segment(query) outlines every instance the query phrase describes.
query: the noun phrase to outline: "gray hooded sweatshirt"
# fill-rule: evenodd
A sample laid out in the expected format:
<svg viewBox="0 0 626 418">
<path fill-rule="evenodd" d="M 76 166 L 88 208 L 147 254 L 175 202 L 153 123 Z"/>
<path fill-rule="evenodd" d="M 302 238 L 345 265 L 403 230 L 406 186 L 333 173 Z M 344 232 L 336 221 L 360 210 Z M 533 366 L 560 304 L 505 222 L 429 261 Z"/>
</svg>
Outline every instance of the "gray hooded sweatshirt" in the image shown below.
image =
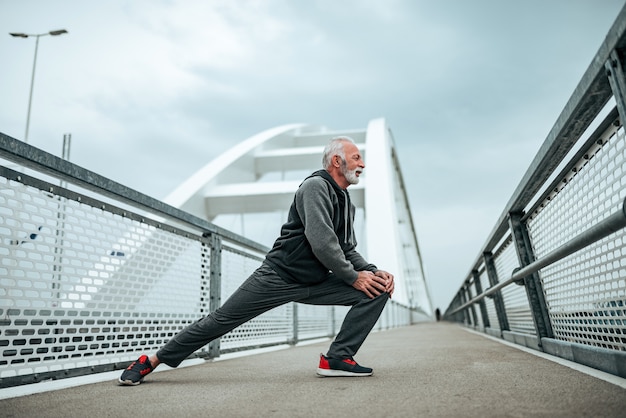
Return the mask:
<svg viewBox="0 0 626 418">
<path fill-rule="evenodd" d="M 329 278 L 332 273 L 340 279 L 351 285 L 356 279 L 359 271 L 365 270 L 376 272 L 376 266 L 367 262 L 356 250 L 356 241 L 353 227 L 355 208 L 350 199 L 349 193 L 338 185 L 326 170 L 318 170 L 304 180 L 297 191 L 289 211 L 287 222 L 282 226 L 280 235 L 266 256 L 266 261 L 285 281 L 307 284 L 319 283 Z"/>
</svg>

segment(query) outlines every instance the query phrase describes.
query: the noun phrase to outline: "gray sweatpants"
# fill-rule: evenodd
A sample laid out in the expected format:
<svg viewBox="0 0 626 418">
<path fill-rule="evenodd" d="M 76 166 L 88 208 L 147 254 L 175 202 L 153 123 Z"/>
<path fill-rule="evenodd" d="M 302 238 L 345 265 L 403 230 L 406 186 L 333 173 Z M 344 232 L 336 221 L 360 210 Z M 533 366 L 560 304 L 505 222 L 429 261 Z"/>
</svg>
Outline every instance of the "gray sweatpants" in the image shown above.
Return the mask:
<svg viewBox="0 0 626 418">
<path fill-rule="evenodd" d="M 160 361 L 172 367 L 176 367 L 191 354 L 211 341 L 218 338 L 242 324 L 271 309 L 292 301 L 306 304 L 321 305 L 334 305 L 353 306 L 346 315 L 339 333 L 330 346 L 327 357 L 341 359 L 354 356 L 376 323 L 389 297 L 388 293 L 384 293 L 373 299 L 334 276 L 319 284 L 307 285 L 287 282 L 280 278 L 271 267 L 263 263 L 232 295 L 222 306 L 207 316 L 190 325 L 172 338 L 156 353 Z"/>
</svg>

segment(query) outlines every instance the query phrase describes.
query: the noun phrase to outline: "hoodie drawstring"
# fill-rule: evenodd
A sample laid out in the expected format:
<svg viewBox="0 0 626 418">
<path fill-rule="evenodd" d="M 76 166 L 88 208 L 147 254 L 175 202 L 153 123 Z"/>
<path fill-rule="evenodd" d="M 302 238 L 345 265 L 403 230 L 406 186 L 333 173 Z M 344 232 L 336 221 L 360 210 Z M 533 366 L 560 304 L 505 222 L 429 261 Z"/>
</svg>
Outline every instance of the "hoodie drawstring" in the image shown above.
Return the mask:
<svg viewBox="0 0 626 418">
<path fill-rule="evenodd" d="M 345 198 L 344 201 L 344 244 L 352 244 L 353 228 L 350 213 L 350 198 L 348 193 L 344 190 L 342 190 Z"/>
</svg>

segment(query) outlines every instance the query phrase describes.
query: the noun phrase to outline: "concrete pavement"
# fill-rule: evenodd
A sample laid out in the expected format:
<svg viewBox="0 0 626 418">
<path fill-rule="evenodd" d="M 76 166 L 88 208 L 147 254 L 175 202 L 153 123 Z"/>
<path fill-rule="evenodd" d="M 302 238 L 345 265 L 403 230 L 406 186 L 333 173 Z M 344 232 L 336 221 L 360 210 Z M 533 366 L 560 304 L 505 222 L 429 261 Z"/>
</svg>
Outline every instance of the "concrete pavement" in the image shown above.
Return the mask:
<svg viewBox="0 0 626 418">
<path fill-rule="evenodd" d="M 319 378 L 315 373 L 320 352 L 325 352 L 329 343 L 325 342 L 221 361 L 210 361 L 200 365 L 150 374 L 144 383 L 136 387 L 122 387 L 110 381 L 32 395 L 0 400 L 0 417 L 330 417 L 626 417 L 626 380 L 610 376 L 614 384 L 449 323 L 428 323 L 371 334 L 356 358 L 359 363 L 374 368 L 374 376 L 355 378 Z"/>
</svg>

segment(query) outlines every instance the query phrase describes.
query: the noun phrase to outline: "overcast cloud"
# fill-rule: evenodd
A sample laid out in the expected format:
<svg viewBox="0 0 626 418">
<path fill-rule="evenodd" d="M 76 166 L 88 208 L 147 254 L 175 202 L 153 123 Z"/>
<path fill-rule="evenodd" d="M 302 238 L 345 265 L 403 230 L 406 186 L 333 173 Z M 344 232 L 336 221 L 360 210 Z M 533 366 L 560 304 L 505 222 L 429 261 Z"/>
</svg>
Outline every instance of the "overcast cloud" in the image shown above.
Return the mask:
<svg viewBox="0 0 626 418">
<path fill-rule="evenodd" d="M 623 6 L 624 0 L 402 0 L 358 1 L 114 0 L 0 0 L 0 48 L 1 70 L 0 132 L 23 140 L 35 40 L 9 37 L 8 32 L 42 33 L 64 27 L 70 34 L 40 39 L 29 139 L 30 144 L 60 156 L 63 133 L 72 133 L 72 162 L 159 199 L 223 151 L 259 132 L 288 123 L 308 123 L 336 129 L 365 128 L 372 118 L 385 117 L 393 131 L 414 217 L 434 306 L 447 307 L 513 192 Z"/>
</svg>

